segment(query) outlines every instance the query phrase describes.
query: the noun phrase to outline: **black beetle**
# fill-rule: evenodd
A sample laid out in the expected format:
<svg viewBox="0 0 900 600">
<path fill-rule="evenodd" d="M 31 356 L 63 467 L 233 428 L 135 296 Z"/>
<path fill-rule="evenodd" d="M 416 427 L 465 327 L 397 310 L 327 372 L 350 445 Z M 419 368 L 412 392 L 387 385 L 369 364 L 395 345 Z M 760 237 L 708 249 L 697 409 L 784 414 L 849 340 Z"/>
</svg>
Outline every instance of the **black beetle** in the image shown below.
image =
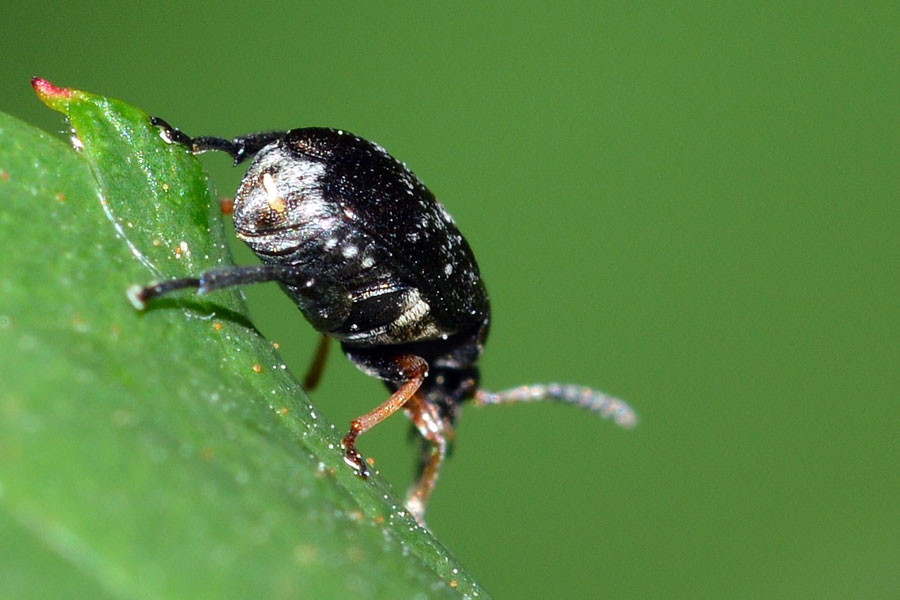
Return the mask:
<svg viewBox="0 0 900 600">
<path fill-rule="evenodd" d="M 236 232 L 264 264 L 211 270 L 193 278 L 177 279 L 129 289 L 129 299 L 140 310 L 149 299 L 183 288 L 195 288 L 200 294 L 224 287 L 275 280 L 296 303 L 308 321 L 324 335 L 305 386 L 313 388 L 321 372 L 329 337 L 339 340 L 346 356 L 362 371 L 386 382 L 392 396 L 371 412 L 353 420 L 343 442 L 346 462 L 363 478 L 370 472 L 355 444 L 356 438 L 402 407 L 423 440 L 418 481 L 408 494 L 407 507 L 421 522 L 463 401 L 483 405 L 525 401 L 554 400 L 573 404 L 614 419 L 617 424 L 630 428 L 637 418 L 625 402 L 582 386 L 552 384 L 525 386 L 498 393 L 480 390 L 477 363 L 489 331 L 490 305 L 473 253 L 448 213 L 423 183 L 404 165 L 376 144 L 335 128 L 308 128 L 251 134 L 229 140 L 215 137 L 192 138 L 158 118 L 150 119 L 165 140 L 185 146 L 191 152 L 224 151 L 233 157 L 235 165 L 254 156 L 234 198 L 233 217 Z"/>
</svg>

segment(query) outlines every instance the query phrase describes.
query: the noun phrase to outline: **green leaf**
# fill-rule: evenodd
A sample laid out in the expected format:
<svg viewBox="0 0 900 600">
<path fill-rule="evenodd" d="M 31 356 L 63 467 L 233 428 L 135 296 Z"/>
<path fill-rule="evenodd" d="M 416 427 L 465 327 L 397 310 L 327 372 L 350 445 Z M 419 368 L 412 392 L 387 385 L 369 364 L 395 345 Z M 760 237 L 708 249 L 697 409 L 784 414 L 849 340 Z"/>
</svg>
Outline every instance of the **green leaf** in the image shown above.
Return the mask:
<svg viewBox="0 0 900 600">
<path fill-rule="evenodd" d="M 0 597 L 193 598 L 205 597 L 330 598 L 488 597 L 429 533 L 417 525 L 378 477 L 361 481 L 342 463 L 340 432 L 314 409 L 271 345 L 254 329 L 238 292 L 225 290 L 201 298 L 188 293 L 153 303 L 144 313 L 135 311 L 124 294 L 129 285 L 188 275 L 230 263 L 218 207 L 199 163 L 182 148 L 164 142 L 142 112 L 124 103 L 35 81 L 40 98 L 67 116 L 81 151 L 1 113 L 0 117 L 0 432 Z"/>
</svg>

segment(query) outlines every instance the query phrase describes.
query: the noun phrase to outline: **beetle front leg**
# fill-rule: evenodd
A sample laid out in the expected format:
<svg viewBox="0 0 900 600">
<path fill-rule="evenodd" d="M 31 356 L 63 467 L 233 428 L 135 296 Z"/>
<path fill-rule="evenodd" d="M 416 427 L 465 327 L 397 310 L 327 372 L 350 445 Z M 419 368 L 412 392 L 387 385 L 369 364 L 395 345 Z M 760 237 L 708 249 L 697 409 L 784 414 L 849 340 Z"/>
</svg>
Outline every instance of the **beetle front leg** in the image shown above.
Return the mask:
<svg viewBox="0 0 900 600">
<path fill-rule="evenodd" d="M 275 265 L 253 265 L 251 266 L 238 266 L 206 271 L 198 277 L 183 278 L 164 281 L 148 286 L 133 285 L 126 292 L 129 300 L 137 310 L 143 310 L 149 300 L 180 289 L 194 288 L 200 294 L 204 294 L 214 290 L 241 285 L 273 281 L 287 281 L 297 270 L 289 266 Z"/>
<path fill-rule="evenodd" d="M 167 142 L 180 144 L 185 147 L 193 154 L 197 154 L 210 151 L 221 151 L 229 154 L 236 165 L 251 157 L 264 147 L 285 136 L 285 131 L 275 131 L 254 133 L 230 139 L 211 136 L 202 136 L 193 138 L 171 125 L 163 119 L 158 117 L 150 117 L 150 124 L 159 128 L 161 135 Z"/>
</svg>

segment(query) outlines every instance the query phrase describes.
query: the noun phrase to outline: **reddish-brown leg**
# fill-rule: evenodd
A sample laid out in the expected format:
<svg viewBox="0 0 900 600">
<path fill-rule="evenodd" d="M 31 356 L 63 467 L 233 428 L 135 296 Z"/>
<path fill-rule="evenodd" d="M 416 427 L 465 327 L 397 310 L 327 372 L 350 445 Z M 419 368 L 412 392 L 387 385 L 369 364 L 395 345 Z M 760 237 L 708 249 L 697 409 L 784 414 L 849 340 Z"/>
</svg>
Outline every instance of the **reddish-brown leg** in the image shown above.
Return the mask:
<svg viewBox="0 0 900 600">
<path fill-rule="evenodd" d="M 424 523 L 424 513 L 427 502 L 436 484 L 441 466 L 446 456 L 449 442 L 453 439 L 453 430 L 451 424 L 441 417 L 437 406 L 426 401 L 422 397 L 415 396 L 405 405 L 405 410 L 421 436 L 431 444 L 430 451 L 427 457 L 423 457 L 422 470 L 418 481 L 409 491 L 407 497 L 407 507 L 410 512 L 420 523 Z"/>
<path fill-rule="evenodd" d="M 406 380 L 385 402 L 372 411 L 351 421 L 350 430 L 343 439 L 342 445 L 345 451 L 344 461 L 354 469 L 359 476 L 364 478 L 368 477 L 369 472 L 365 462 L 355 446 L 355 442 L 359 435 L 363 434 L 401 408 L 415 393 L 421 385 L 426 375 L 428 366 L 426 361 L 420 357 L 413 355 L 400 355 L 394 360 Z"/>
<path fill-rule="evenodd" d="M 320 380 L 328 354 L 330 343 L 330 339 L 327 335 L 322 335 L 317 346 L 314 357 L 305 375 L 302 385 L 305 391 L 309 392 L 316 388 Z"/>
</svg>

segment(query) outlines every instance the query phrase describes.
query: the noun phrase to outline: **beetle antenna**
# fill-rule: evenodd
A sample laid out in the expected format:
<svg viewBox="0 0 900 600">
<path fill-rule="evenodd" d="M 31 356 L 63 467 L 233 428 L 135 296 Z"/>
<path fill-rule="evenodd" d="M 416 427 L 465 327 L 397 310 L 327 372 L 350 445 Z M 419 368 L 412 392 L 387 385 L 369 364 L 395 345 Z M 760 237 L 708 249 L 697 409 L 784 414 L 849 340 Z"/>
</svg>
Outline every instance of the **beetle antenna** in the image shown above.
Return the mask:
<svg viewBox="0 0 900 600">
<path fill-rule="evenodd" d="M 572 384 L 549 383 L 525 385 L 499 392 L 493 392 L 481 389 L 476 392 L 473 403 L 480 406 L 526 402 L 554 401 L 572 405 L 588 410 L 605 418 L 610 418 L 619 426 L 630 429 L 637 424 L 637 416 L 634 410 L 624 401 L 588 387 Z"/>
</svg>

